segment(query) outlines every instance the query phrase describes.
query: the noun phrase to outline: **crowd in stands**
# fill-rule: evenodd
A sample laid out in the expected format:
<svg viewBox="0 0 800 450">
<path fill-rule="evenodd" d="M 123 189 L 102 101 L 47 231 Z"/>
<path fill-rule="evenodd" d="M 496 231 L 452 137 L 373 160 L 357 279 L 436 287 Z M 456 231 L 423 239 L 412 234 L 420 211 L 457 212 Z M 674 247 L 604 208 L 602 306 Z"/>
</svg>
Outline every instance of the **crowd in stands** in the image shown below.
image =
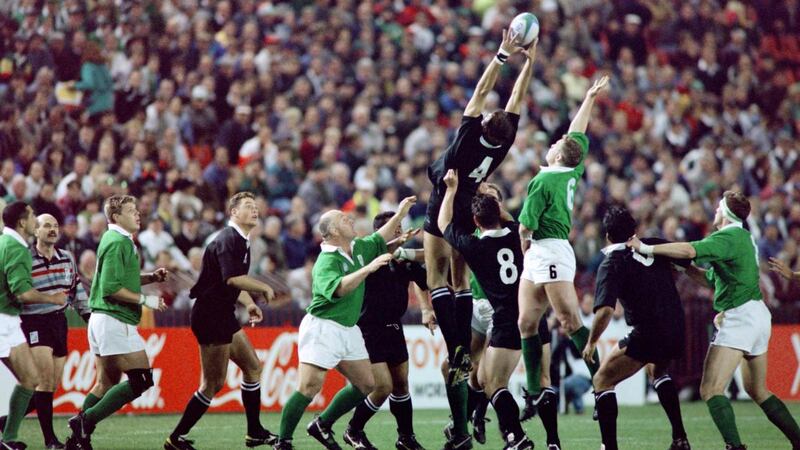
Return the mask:
<svg viewBox="0 0 800 450">
<path fill-rule="evenodd" d="M 144 224 L 138 238 L 146 269 L 160 265 L 180 273 L 185 286 L 198 273 L 204 244 L 224 223 L 226 197 L 244 189 L 256 193 L 262 218 L 251 239 L 252 273 L 278 278 L 297 306 L 310 301 L 310 267 L 321 240 L 314 226 L 322 211 L 335 207 L 354 213 L 361 234 L 371 231 L 371 220 L 379 211 L 394 210 L 405 195 L 420 196 L 407 226 L 420 226 L 430 187 L 425 168 L 450 142 L 484 66 L 496 53 L 502 30 L 521 11 L 534 11 L 541 25 L 535 74 L 513 149 L 492 180 L 504 188 L 508 210 L 517 212 L 549 145 L 565 133 L 570 119 L 590 82 L 601 73 L 611 74 L 612 89 L 598 105 L 589 127 L 590 155 L 575 200 L 573 242 L 580 271 L 576 282 L 580 291 L 591 293 L 605 235 L 599 220 L 610 203 L 629 204 L 641 224 L 639 235 L 691 241 L 709 233 L 717 200 L 725 189 L 741 189 L 754 205 L 748 224 L 756 239 L 761 258 L 779 257 L 800 271 L 800 22 L 800 0 L 729 1 L 583 0 L 496 1 L 394 0 L 356 1 L 154 0 L 11 0 L 0 3 L 0 193 L 5 201 L 29 200 L 37 213 L 52 212 L 63 226 L 61 246 L 77 254 L 84 277 L 92 278 L 96 246 L 106 226 L 101 207 L 103 198 L 122 191 L 137 196 Z M 764 263 L 763 287 L 772 307 L 800 299 L 800 286 L 769 274 Z M 503 108 L 524 59 L 516 54 L 505 67 L 487 109 Z M 175 291 L 174 307 L 185 308 L 190 304 Z"/>
</svg>

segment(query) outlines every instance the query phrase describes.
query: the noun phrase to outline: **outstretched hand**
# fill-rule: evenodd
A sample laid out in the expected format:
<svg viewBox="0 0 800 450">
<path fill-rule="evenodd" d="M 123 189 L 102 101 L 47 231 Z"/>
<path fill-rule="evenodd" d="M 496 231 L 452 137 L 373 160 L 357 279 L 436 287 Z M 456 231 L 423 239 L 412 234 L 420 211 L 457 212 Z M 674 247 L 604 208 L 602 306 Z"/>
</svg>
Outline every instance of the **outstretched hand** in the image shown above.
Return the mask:
<svg viewBox="0 0 800 450">
<path fill-rule="evenodd" d="M 793 272 L 785 262 L 777 258 L 771 257 L 768 262 L 770 270 L 777 273 L 785 279 L 790 280 L 793 278 L 794 274 Z"/>
<path fill-rule="evenodd" d="M 535 60 L 536 54 L 538 42 L 540 42 L 538 36 L 527 48 L 521 49 L 521 53 L 523 53 L 530 61 L 532 64 Z"/>
<path fill-rule="evenodd" d="M 635 235 L 629 239 L 626 243 L 626 247 L 632 248 L 638 252 L 639 251 L 642 244 L 642 243 L 638 237 L 638 236 Z"/>
<path fill-rule="evenodd" d="M 444 178 L 444 182 L 447 188 L 456 188 L 458 184 L 458 175 L 457 171 L 453 169 L 449 169 Z"/>
<path fill-rule="evenodd" d="M 608 88 L 609 78 L 606 74 L 600 78 L 596 80 L 591 87 L 587 92 L 587 97 L 594 98 L 602 91 Z"/>
<path fill-rule="evenodd" d="M 500 49 L 506 53 L 511 54 L 519 50 L 520 47 L 517 46 L 516 41 L 518 34 L 515 30 L 502 29 L 502 40 L 500 45 Z"/>
</svg>

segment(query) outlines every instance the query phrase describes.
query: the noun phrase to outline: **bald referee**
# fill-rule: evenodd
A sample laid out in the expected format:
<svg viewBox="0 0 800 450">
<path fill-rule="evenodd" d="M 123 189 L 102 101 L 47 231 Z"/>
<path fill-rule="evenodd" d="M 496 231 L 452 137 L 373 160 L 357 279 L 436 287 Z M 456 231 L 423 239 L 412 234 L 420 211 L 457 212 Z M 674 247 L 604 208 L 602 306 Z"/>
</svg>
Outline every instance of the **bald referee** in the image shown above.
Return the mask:
<svg viewBox="0 0 800 450">
<path fill-rule="evenodd" d="M 249 233 L 258 223 L 258 210 L 253 193 L 247 192 L 238 192 L 228 202 L 229 223 L 206 248 L 198 281 L 191 289 L 190 296 L 196 299 L 191 312 L 191 328 L 200 346 L 202 377 L 200 389 L 194 393 L 173 433 L 168 437 L 164 445 L 165 450 L 193 450 L 192 442 L 185 437 L 210 406 L 212 399 L 223 387 L 227 374 L 228 360 L 233 361 L 242 371 L 241 393 L 247 421 L 246 447 L 252 447 L 274 443 L 276 437 L 261 425 L 260 418 L 261 395 L 260 384 L 262 365 L 235 315 L 235 306 L 237 302 L 245 307 L 249 315 L 251 324 L 263 320 L 262 312 L 249 293 L 262 294 L 268 301 L 275 297 L 271 287 L 247 275 L 250 267 Z"/>
</svg>

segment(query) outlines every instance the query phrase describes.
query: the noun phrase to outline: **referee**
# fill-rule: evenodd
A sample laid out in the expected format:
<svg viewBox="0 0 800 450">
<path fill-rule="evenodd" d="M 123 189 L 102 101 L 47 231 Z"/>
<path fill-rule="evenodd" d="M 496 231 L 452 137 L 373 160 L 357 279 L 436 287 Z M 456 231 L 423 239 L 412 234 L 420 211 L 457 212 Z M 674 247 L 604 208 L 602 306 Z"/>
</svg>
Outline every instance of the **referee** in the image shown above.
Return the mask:
<svg viewBox="0 0 800 450">
<path fill-rule="evenodd" d="M 685 350 L 685 320 L 680 298 L 673 279 L 672 263 L 688 266 L 688 261 L 674 260 L 664 256 L 645 256 L 628 249 L 625 243 L 634 235 L 637 224 L 627 209 L 615 206 L 606 211 L 603 221 L 609 245 L 602 250 L 606 257 L 598 268 L 594 308 L 595 316 L 588 343 L 583 350 L 583 357 L 589 365 L 594 363 L 596 343 L 611 320 L 618 299 L 624 308 L 626 321 L 634 329 L 614 347 L 593 378 L 597 409 L 603 444 L 606 450 L 618 449 L 616 434 L 617 404 L 614 388 L 617 384 L 633 375 L 647 364 L 653 364 L 655 390 L 672 426 L 672 443 L 669 450 L 689 450 L 690 446 L 682 421 L 679 401 L 676 387 L 666 370 L 670 362 L 681 357 Z M 663 239 L 645 238 L 645 242 L 651 244 L 666 243 Z"/>
<path fill-rule="evenodd" d="M 249 293 L 263 294 L 269 302 L 274 296 L 273 290 L 267 285 L 247 275 L 250 267 L 250 243 L 248 235 L 258 222 L 258 211 L 254 195 L 249 192 L 238 192 L 228 201 L 229 224 L 215 238 L 205 250 L 200 274 L 197 282 L 190 291 L 190 296 L 196 299 L 191 312 L 191 328 L 200 345 L 202 378 L 201 386 L 192 396 L 177 426 L 163 446 L 168 450 L 180 450 L 193 449 L 192 442 L 184 437 L 206 412 L 213 398 L 223 387 L 227 374 L 228 360 L 233 361 L 242 371 L 243 377 L 241 391 L 247 422 L 246 446 L 252 447 L 274 443 L 277 437 L 262 426 L 259 418 L 261 402 L 260 382 L 262 365 L 235 315 L 235 308 L 237 301 L 246 308 L 252 325 L 263 320 L 262 312 Z"/>
<path fill-rule="evenodd" d="M 52 420 L 53 412 L 53 395 L 58 387 L 67 355 L 67 320 L 64 312 L 66 305 L 35 303 L 24 304 L 21 314 L 22 329 L 30 347 L 34 362 L 40 374 L 39 383 L 29 406 L 29 410 L 36 410 L 47 450 L 64 447 L 54 433 Z M 51 214 L 42 214 L 37 218 L 36 245 L 31 249 L 33 287 L 41 292 L 67 292 L 68 300 L 78 312 L 88 314 L 88 296 L 78 277 L 78 272 L 74 257 L 70 252 L 54 247 L 60 236 L 58 222 Z"/>
</svg>

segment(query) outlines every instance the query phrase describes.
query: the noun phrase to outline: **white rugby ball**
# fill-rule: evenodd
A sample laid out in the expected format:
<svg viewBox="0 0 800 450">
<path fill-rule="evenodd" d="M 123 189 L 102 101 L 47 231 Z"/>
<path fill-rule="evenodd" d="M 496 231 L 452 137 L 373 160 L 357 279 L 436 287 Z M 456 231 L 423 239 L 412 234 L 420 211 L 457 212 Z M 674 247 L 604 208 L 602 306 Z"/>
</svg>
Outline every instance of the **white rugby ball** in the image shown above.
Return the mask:
<svg viewBox="0 0 800 450">
<path fill-rule="evenodd" d="M 509 32 L 516 35 L 515 44 L 525 47 L 529 46 L 538 36 L 539 32 L 539 23 L 537 18 L 533 13 L 525 12 L 516 16 L 512 21 L 509 28 Z"/>
</svg>

